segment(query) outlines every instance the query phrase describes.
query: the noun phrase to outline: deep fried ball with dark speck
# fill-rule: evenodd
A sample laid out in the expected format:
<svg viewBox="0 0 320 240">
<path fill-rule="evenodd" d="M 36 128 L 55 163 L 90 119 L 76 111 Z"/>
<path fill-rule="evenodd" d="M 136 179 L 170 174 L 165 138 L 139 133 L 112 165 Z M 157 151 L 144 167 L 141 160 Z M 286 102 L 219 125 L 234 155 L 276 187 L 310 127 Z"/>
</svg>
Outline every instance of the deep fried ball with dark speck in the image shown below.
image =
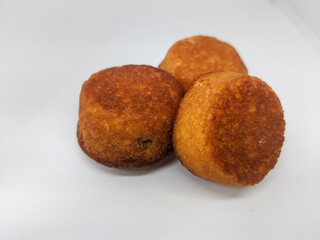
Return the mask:
<svg viewBox="0 0 320 240">
<path fill-rule="evenodd" d="M 192 81 L 201 75 L 210 72 L 235 72 L 247 74 L 248 73 L 247 69 L 236 50 L 228 43 L 220 41 L 214 37 L 202 36 L 196 36 L 184 39 L 177 42 L 169 49 L 166 56 L 159 66 L 159 68 L 165 70 L 177 79 L 182 86 L 185 92 L 187 92 Z"/>
<path fill-rule="evenodd" d="M 77 133 L 79 145 L 86 154 L 98 162 L 109 167 L 124 168 L 141 168 L 154 166 L 158 164 L 168 155 L 173 151 L 171 140 L 172 130 L 174 120 L 179 103 L 182 96 L 182 89 L 174 77 L 162 70 L 146 65 L 125 65 L 127 66 L 109 68 L 92 75 L 83 85 L 80 96 L 79 117 Z"/>
<path fill-rule="evenodd" d="M 261 181 L 275 165 L 280 154 L 284 139 L 285 124 L 283 110 L 279 99 L 274 91 L 263 80 L 243 74 L 231 73 L 209 73 L 198 78 L 181 101 L 174 127 L 173 136 L 173 142 L 175 153 L 183 165 L 192 173 L 208 180 L 224 184 L 242 186 L 253 185 Z"/>
</svg>

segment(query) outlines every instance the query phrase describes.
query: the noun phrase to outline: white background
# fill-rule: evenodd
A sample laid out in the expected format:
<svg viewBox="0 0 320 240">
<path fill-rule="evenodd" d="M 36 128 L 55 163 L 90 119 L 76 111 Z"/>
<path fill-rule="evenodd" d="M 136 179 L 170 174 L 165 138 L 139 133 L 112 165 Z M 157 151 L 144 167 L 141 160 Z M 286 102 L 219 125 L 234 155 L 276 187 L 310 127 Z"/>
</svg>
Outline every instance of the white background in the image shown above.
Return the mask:
<svg viewBox="0 0 320 240">
<path fill-rule="evenodd" d="M 276 3 L 264 0 L 191 1 L 187 0 L 137 1 L 0 1 L 0 239 L 6 240 L 17 239 L 201 239 L 320 239 L 320 149 L 319 145 L 320 131 L 320 56 L 308 39 Z M 146 64 L 157 66 L 163 58 L 167 50 L 176 40 L 198 34 L 211 35 L 230 43 L 236 48 L 246 64 L 250 75 L 258 76 L 269 84 L 280 97 L 285 113 L 286 125 L 285 142 L 277 165 L 259 185 L 242 188 L 221 185 L 203 180 L 189 173 L 173 155 L 166 163 L 157 168 L 148 170 L 124 170 L 110 169 L 94 162 L 81 151 L 77 143 L 76 134 L 78 99 L 82 83 L 93 73 L 108 67 L 129 64 Z"/>
<path fill-rule="evenodd" d="M 319 18 L 320 2 L 317 0 L 272 0 L 274 1 L 279 5 L 287 9 L 287 11 L 291 11 L 296 14 L 296 17 L 301 19 L 307 26 L 313 30 L 315 34 L 317 34 L 319 38 L 320 36 L 320 16 Z"/>
</svg>

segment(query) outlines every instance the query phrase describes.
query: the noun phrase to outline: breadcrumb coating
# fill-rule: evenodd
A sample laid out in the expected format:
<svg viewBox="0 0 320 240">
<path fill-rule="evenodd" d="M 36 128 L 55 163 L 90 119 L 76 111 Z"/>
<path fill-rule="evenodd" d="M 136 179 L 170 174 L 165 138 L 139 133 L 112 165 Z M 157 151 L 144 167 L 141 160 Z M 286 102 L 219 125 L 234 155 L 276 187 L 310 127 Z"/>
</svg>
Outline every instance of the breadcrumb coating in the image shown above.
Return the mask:
<svg viewBox="0 0 320 240">
<path fill-rule="evenodd" d="M 228 43 L 220 41 L 214 37 L 202 36 L 196 36 L 184 39 L 177 42 L 169 49 L 164 59 L 159 66 L 159 68 L 165 70 L 177 79 L 182 86 L 185 92 L 187 92 L 192 81 L 201 75 L 210 72 L 237 72 L 246 74 L 248 73 L 247 69 L 236 50 Z"/>
<path fill-rule="evenodd" d="M 181 101 L 174 127 L 173 138 L 173 143 L 176 154 L 183 165 L 192 173 L 208 180 L 220 183 L 239 186 L 253 185 L 261 181 L 275 165 L 280 154 L 284 139 L 285 124 L 283 110 L 279 99 L 274 91 L 264 82 L 258 78 L 243 74 L 228 72 L 230 73 L 208 73 L 198 78 L 192 85 L 190 89 Z"/>
<path fill-rule="evenodd" d="M 109 167 L 126 168 L 140 168 L 153 166 L 158 164 L 163 159 L 173 151 L 171 142 L 172 128 L 178 105 L 182 96 L 182 89 L 176 80 L 169 74 L 162 70 L 146 65 L 125 65 L 127 66 L 117 67 L 106 69 L 92 75 L 83 85 L 80 96 L 79 117 L 77 133 L 79 144 L 85 153 L 96 161 Z"/>
</svg>

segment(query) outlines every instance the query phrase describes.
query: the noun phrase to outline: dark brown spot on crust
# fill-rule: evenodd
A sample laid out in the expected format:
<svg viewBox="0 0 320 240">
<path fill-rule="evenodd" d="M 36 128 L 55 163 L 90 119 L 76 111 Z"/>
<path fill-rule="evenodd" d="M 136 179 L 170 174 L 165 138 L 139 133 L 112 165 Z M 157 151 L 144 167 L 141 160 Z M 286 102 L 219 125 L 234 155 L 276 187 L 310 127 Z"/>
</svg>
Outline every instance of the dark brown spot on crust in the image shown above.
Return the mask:
<svg viewBox="0 0 320 240">
<path fill-rule="evenodd" d="M 143 148 L 147 148 L 150 147 L 151 143 L 152 145 L 152 140 L 150 139 L 142 138 L 142 137 L 138 139 L 137 140 L 139 147 Z"/>
</svg>

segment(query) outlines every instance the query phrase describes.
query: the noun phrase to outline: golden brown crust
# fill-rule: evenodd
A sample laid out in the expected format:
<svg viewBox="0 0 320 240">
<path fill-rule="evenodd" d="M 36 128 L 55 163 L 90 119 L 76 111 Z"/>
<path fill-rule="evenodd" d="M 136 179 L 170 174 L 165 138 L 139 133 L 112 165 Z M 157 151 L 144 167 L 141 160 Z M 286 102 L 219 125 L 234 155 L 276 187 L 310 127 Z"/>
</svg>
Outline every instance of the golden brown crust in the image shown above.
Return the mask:
<svg viewBox="0 0 320 240">
<path fill-rule="evenodd" d="M 80 96 L 79 119 L 77 133 L 79 144 L 85 153 L 98 162 L 110 167 L 125 168 L 138 168 L 154 166 L 172 152 L 171 136 L 173 123 L 182 92 L 181 88 L 175 79 L 169 74 L 164 71 L 145 65 L 126 65 L 126 66 L 111 68 L 104 70 L 92 75 L 89 80 L 84 83 L 82 89 Z"/>
<path fill-rule="evenodd" d="M 281 104 L 275 92 L 263 81 L 255 77 L 237 73 L 211 73 L 200 77 L 194 83 L 181 102 L 174 127 L 173 138 L 173 143 L 176 154 L 184 166 L 194 174 L 206 179 L 220 183 L 241 186 L 253 185 L 261 181 L 274 166 L 280 154 L 284 138 L 285 123 Z"/>
<path fill-rule="evenodd" d="M 78 123 L 77 130 L 77 136 L 79 145 L 83 151 L 85 153 L 91 158 L 95 160 L 95 161 L 104 165 L 108 167 L 121 168 L 146 168 L 156 166 L 162 162 L 165 158 L 173 152 L 172 144 L 163 152 L 161 157 L 161 154 L 156 157 L 154 161 L 150 161 L 142 159 L 127 159 L 120 161 L 110 161 L 107 159 L 103 158 L 96 154 L 92 152 L 90 152 L 86 149 L 82 136 L 81 131 L 79 131 L 79 125 Z"/>
<path fill-rule="evenodd" d="M 184 39 L 177 42 L 169 49 L 166 56 L 158 67 L 168 72 L 178 80 L 182 86 L 185 92 L 187 92 L 192 81 L 201 75 L 210 72 L 237 72 L 246 74 L 248 73 L 247 69 L 236 50 L 228 43 L 220 41 L 214 37 L 202 36 L 196 36 Z"/>
</svg>

